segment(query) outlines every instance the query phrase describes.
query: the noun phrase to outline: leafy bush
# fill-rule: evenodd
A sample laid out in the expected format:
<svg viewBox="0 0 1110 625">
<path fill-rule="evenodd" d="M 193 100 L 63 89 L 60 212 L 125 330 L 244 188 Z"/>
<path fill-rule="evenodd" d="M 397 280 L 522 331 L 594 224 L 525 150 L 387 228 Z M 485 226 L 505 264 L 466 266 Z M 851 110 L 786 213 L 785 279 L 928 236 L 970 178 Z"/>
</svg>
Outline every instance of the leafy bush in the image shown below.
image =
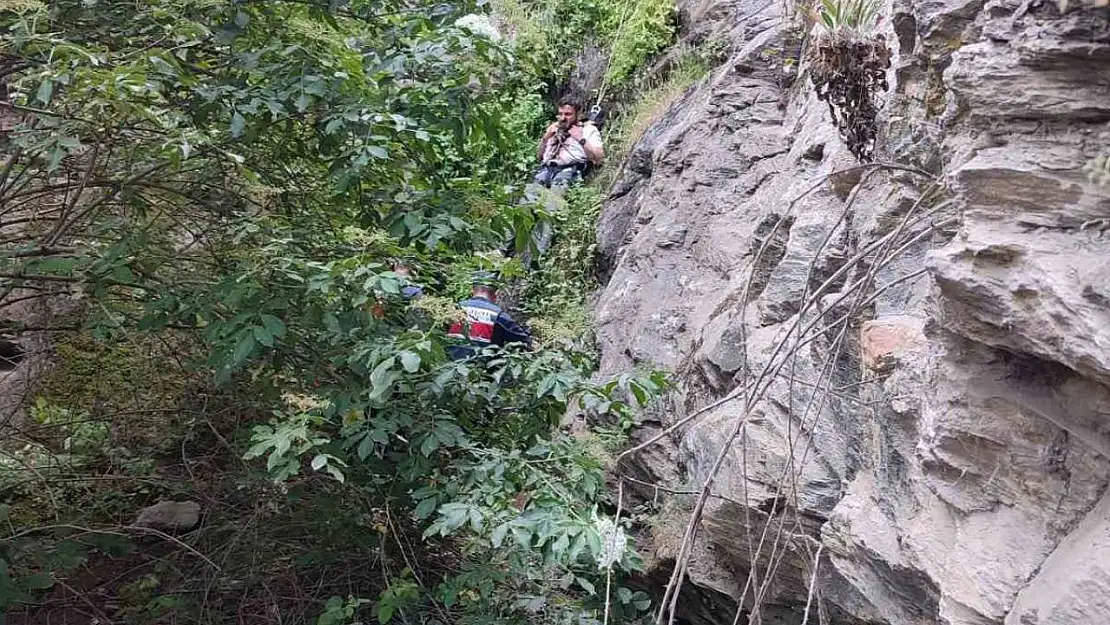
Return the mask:
<svg viewBox="0 0 1110 625">
<path fill-rule="evenodd" d="M 611 84 L 618 85 L 630 78 L 636 70 L 642 67 L 646 60 L 665 49 L 673 40 L 677 26 L 677 11 L 673 0 L 629 0 L 629 5 L 624 8 L 622 18 L 627 21 L 617 26 L 610 50 L 610 59 L 605 78 Z"/>
<path fill-rule="evenodd" d="M 515 0 L 496 0 L 496 11 L 505 17 L 516 36 L 515 48 L 530 66 L 530 71 L 553 85 L 563 82 L 574 68 L 574 60 L 588 42 L 603 48 L 608 56 L 604 79 L 608 88 L 618 88 L 627 82 L 646 60 L 665 49 L 673 41 L 677 24 L 677 10 L 674 0 L 625 0 L 615 3 L 600 2 L 596 0 L 551 0 L 543 2 L 519 2 Z"/>
<path fill-rule="evenodd" d="M 330 589 L 336 566 L 347 573 L 344 590 L 291 593 L 311 605 L 283 604 L 285 622 L 305 622 L 310 610 L 324 622 L 347 622 L 371 611 L 379 621 L 531 622 L 540 605 L 550 619 L 598 612 L 603 492 L 601 464 L 588 445 L 558 430 L 559 418 L 573 405 L 618 422 L 662 387 L 657 375 L 628 375 L 597 384 L 588 346 L 552 340 L 582 312 L 596 198 L 582 192 L 583 213 L 568 217 L 557 283 L 525 304 L 546 339 L 537 351 L 492 350 L 469 362 L 451 361 L 444 329 L 466 270 L 495 263 L 504 242 L 530 226 L 533 214 L 506 190 L 528 166 L 543 108 L 538 60 L 454 23 L 466 7 L 394 2 L 244 3 L 227 0 L 157 0 L 137 4 L 64 0 L 2 13 L 12 106 L 22 116 L 7 138 L 0 199 L 21 228 L 0 244 L 0 308 L 31 293 L 77 301 L 67 325 L 138 362 L 122 370 L 100 371 L 97 360 L 58 350 L 72 367 L 35 414 L 62 442 L 28 429 L 38 467 L 70 453 L 67 472 L 49 471 L 31 488 L 7 488 L 18 467 L 0 466 L 4 500 L 18 507 L 36 494 L 65 495 L 70 482 L 97 501 L 111 493 L 113 505 L 75 506 L 85 499 L 58 497 L 51 519 L 26 516 L 0 546 L 0 604 L 7 608 L 74 586 L 80 566 L 95 572 L 100 556 L 127 555 L 96 542 L 128 533 L 136 507 L 166 497 L 191 496 L 207 504 L 205 527 L 161 546 L 188 557 L 141 560 L 116 587 L 126 618 L 211 622 L 309 571 Z M 576 33 L 613 20 L 609 6 L 577 2 L 553 7 Z M 162 440 L 131 451 L 116 444 L 136 423 L 140 412 Z M 407 258 L 427 295 L 407 300 L 392 263 Z M 163 390 L 153 389 L 171 353 L 185 372 Z M 646 608 L 646 598 L 615 589 L 628 620 Z M 102 374 L 104 386 L 73 391 L 71 381 Z M 637 568 L 634 552 L 617 553 L 618 572 Z M 122 464 L 145 454 L 149 463 L 130 476 Z M 167 347 L 138 353 L 126 348 L 149 341 Z M 4 336 L 24 331 L 17 321 L 0 324 Z"/>
</svg>

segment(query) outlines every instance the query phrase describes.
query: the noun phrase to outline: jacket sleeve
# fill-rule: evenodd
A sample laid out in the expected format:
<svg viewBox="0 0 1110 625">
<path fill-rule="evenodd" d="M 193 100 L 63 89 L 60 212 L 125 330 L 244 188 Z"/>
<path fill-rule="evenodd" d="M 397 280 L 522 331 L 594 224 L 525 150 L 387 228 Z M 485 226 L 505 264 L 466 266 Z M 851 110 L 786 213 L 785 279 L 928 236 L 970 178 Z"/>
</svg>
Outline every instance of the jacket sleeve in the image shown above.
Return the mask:
<svg viewBox="0 0 1110 625">
<path fill-rule="evenodd" d="M 505 313 L 501 313 L 497 319 L 497 325 L 501 339 L 500 343 L 504 344 L 512 342 L 520 342 L 531 348 L 532 344 L 532 338 L 528 330 L 519 324 Z"/>
</svg>

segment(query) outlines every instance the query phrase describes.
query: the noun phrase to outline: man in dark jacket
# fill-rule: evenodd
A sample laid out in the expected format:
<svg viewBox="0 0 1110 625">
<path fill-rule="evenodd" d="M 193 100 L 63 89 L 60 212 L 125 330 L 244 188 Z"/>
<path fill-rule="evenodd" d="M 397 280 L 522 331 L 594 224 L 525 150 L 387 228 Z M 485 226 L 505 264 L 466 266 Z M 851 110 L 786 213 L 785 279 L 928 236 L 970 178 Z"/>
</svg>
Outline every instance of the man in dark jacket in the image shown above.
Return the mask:
<svg viewBox="0 0 1110 625">
<path fill-rule="evenodd" d="M 453 345 L 449 347 L 449 354 L 452 359 L 458 360 L 472 356 L 483 348 L 492 345 L 501 346 L 513 342 L 523 343 L 530 348 L 532 339 L 530 333 L 522 326 L 513 320 L 501 307 L 496 304 L 497 292 L 495 285 L 495 276 L 489 272 L 476 272 L 472 279 L 473 284 L 471 297 L 458 303 L 466 318 L 452 324 L 448 332 L 448 337 L 465 341 L 465 344 Z"/>
</svg>

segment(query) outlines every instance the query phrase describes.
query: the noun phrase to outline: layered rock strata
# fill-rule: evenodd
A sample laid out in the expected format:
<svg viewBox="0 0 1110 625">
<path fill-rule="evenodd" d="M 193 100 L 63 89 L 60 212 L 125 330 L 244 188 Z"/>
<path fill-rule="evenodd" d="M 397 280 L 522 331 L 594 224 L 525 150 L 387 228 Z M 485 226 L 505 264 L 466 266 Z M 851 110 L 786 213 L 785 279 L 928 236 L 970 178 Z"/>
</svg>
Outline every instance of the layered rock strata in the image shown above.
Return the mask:
<svg viewBox="0 0 1110 625">
<path fill-rule="evenodd" d="M 1110 146 L 1110 21 L 1106 9 L 1079 8 L 1061 14 L 1056 4 L 1002 0 L 887 4 L 881 26 L 894 54 L 874 164 L 861 166 L 843 146 L 824 103 L 815 98 L 804 74 L 784 71 L 790 37 L 780 3 L 720 0 L 683 5 L 684 29 L 698 38 L 724 38 L 731 46 L 730 60 L 676 101 L 636 144 L 612 190 L 598 230 L 604 286 L 596 307 L 604 373 L 644 364 L 670 369 L 683 388 L 672 408 L 643 423 L 642 439 L 726 397 L 732 397 L 620 466 L 640 498 L 656 503 L 660 514 L 645 549 L 663 571 L 674 563 L 698 490 L 713 478 L 678 606 L 678 617 L 693 623 L 734 623 L 734 609 L 755 623 L 803 623 L 829 623 L 985 625 L 1096 625 L 1110 622 L 1110 244 L 1110 189 L 1089 180 L 1083 165 Z"/>
</svg>

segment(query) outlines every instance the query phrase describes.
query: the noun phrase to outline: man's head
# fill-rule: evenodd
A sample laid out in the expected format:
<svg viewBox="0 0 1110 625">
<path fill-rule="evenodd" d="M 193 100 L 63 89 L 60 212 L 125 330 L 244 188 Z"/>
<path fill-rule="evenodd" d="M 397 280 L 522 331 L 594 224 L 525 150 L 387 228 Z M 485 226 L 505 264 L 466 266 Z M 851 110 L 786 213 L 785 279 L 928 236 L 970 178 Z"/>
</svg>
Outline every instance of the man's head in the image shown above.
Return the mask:
<svg viewBox="0 0 1110 625">
<path fill-rule="evenodd" d="M 412 268 L 402 260 L 398 260 L 393 263 L 392 270 L 397 275 L 408 278 L 413 277 Z"/>
<path fill-rule="evenodd" d="M 497 277 L 495 273 L 487 271 L 476 271 L 471 275 L 472 289 L 472 296 L 486 299 L 492 302 L 496 301 L 497 293 Z"/>
<path fill-rule="evenodd" d="M 557 116 L 557 120 L 560 126 L 564 128 L 568 128 L 578 122 L 580 106 L 576 100 L 568 97 L 561 100 L 558 105 Z"/>
<path fill-rule="evenodd" d="M 495 287 L 487 285 L 474 285 L 472 288 L 472 296 L 481 298 L 492 302 L 496 302 L 497 296 L 497 290 Z"/>
</svg>

